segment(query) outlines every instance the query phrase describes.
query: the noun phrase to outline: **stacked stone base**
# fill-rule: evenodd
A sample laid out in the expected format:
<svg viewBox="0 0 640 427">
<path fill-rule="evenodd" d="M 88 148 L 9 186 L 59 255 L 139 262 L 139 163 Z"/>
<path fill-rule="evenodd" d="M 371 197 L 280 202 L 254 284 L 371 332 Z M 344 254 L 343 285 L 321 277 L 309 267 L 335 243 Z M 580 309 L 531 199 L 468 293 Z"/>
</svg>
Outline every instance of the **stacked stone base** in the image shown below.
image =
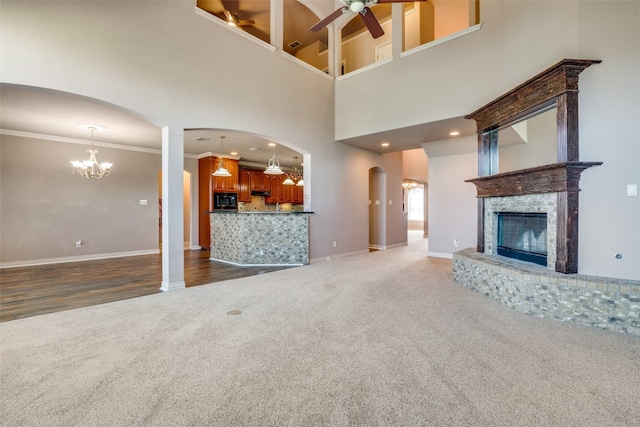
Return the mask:
<svg viewBox="0 0 640 427">
<path fill-rule="evenodd" d="M 640 336 L 640 281 L 590 276 L 578 274 L 562 274 L 537 265 L 494 255 L 479 253 L 472 249 L 466 249 L 453 254 L 453 273 L 455 281 L 496 300 L 520 312 L 531 315 L 576 323 L 608 330 Z"/>
</svg>

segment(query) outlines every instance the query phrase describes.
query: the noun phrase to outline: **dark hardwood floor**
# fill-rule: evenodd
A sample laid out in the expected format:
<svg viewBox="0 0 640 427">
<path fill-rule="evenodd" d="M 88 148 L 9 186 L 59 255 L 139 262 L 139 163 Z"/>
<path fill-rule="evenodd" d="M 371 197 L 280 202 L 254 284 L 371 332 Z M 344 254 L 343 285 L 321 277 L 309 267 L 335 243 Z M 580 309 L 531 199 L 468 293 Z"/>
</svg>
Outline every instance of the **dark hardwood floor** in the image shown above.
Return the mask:
<svg viewBox="0 0 640 427">
<path fill-rule="evenodd" d="M 142 296 L 161 292 L 162 268 L 161 255 L 157 254 L 45 265 L 26 267 L 6 268 L 0 270 L 0 322 L 54 312 Z M 292 267 L 241 267 L 209 260 L 209 250 L 186 250 L 185 255 L 185 282 L 188 287 L 266 273 Z"/>
</svg>

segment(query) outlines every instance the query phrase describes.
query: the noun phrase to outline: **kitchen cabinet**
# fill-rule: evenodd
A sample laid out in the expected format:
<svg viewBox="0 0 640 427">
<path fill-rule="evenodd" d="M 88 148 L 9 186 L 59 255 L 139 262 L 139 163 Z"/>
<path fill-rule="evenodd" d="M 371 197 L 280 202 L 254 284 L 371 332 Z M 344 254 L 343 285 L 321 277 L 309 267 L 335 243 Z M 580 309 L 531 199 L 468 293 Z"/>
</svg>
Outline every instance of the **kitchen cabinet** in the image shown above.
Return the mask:
<svg viewBox="0 0 640 427">
<path fill-rule="evenodd" d="M 238 160 L 230 159 L 224 159 L 223 162 L 224 167 L 230 172 L 231 176 L 229 177 L 222 177 L 212 176 L 213 182 L 213 192 L 238 192 L 239 180 L 238 176 L 239 172 L 239 167 Z M 217 169 L 219 162 L 219 158 L 213 157 L 214 161 L 214 165 L 212 173 Z"/>
<path fill-rule="evenodd" d="M 282 183 L 284 179 L 284 175 L 265 175 L 265 179 L 269 180 L 270 184 L 270 196 L 265 198 L 265 204 L 271 204 L 282 203 L 281 198 L 282 200 L 282 187 L 283 187 Z"/>
<path fill-rule="evenodd" d="M 251 191 L 269 192 L 270 196 L 265 197 L 265 204 L 287 203 L 303 204 L 304 198 L 304 190 L 302 186 L 288 185 L 282 183 L 286 179 L 286 175 L 266 175 L 262 169 L 244 169 L 240 171 L 239 192 L 239 202 L 251 202 Z"/>
<path fill-rule="evenodd" d="M 254 191 L 268 192 L 271 188 L 271 183 L 268 175 L 264 174 L 264 170 L 261 169 L 257 170 L 251 170 L 251 190 Z"/>
<path fill-rule="evenodd" d="M 212 175 L 218 167 L 218 157 L 209 156 L 198 159 L 198 193 L 199 213 L 198 217 L 199 233 L 199 246 L 206 248 L 210 248 L 210 212 L 213 211 L 213 192 L 237 192 L 239 187 L 239 169 L 238 160 L 232 159 L 224 159 L 224 165 L 232 176 L 228 177 L 215 177 Z"/>
<path fill-rule="evenodd" d="M 303 204 L 304 202 L 304 186 L 296 186 L 298 185 L 294 186 L 294 192 L 293 203 L 298 204 Z"/>
<path fill-rule="evenodd" d="M 245 169 L 241 169 L 239 172 L 238 197 L 238 202 L 244 202 L 248 203 L 251 202 L 251 190 L 252 192 L 251 183 L 251 170 Z"/>
</svg>

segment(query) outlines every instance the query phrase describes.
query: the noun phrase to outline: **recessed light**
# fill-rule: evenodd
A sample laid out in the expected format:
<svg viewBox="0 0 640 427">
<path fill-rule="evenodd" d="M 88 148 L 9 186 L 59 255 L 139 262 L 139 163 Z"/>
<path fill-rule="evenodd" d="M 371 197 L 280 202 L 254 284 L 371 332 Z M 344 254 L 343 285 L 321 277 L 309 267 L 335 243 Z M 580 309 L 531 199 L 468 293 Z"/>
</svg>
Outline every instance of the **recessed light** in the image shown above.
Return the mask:
<svg viewBox="0 0 640 427">
<path fill-rule="evenodd" d="M 276 143 L 272 142 L 268 143 L 268 146 L 271 147 L 275 147 L 276 145 Z"/>
<path fill-rule="evenodd" d="M 229 154 L 236 156 L 234 155 L 238 155 L 239 154 L 235 151 L 233 151 Z"/>
<path fill-rule="evenodd" d="M 390 144 L 387 142 L 383 143 L 380 145 L 383 147 L 388 147 Z"/>
<path fill-rule="evenodd" d="M 451 136 L 457 136 L 461 133 L 458 131 L 453 131 L 448 134 Z"/>
</svg>

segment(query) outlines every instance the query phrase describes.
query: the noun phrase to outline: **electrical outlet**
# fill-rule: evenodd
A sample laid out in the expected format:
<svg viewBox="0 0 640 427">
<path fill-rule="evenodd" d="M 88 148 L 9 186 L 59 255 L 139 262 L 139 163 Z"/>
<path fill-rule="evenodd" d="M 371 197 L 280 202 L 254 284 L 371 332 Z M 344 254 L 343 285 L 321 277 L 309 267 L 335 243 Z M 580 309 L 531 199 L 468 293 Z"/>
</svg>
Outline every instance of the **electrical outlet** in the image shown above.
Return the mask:
<svg viewBox="0 0 640 427">
<path fill-rule="evenodd" d="M 638 194 L 637 188 L 637 184 L 630 184 L 628 185 L 627 186 L 627 196 L 637 196 Z"/>
<path fill-rule="evenodd" d="M 82 242 L 83 241 L 79 240 L 77 241 L 76 242 L 76 248 L 81 248 L 82 244 Z"/>
<path fill-rule="evenodd" d="M 456 247 L 460 246 L 459 245 L 459 244 L 458 240 L 454 240 L 453 242 L 453 246 Z"/>
<path fill-rule="evenodd" d="M 337 242 L 335 241 L 333 241 L 333 247 L 336 248 L 337 246 Z"/>
</svg>

